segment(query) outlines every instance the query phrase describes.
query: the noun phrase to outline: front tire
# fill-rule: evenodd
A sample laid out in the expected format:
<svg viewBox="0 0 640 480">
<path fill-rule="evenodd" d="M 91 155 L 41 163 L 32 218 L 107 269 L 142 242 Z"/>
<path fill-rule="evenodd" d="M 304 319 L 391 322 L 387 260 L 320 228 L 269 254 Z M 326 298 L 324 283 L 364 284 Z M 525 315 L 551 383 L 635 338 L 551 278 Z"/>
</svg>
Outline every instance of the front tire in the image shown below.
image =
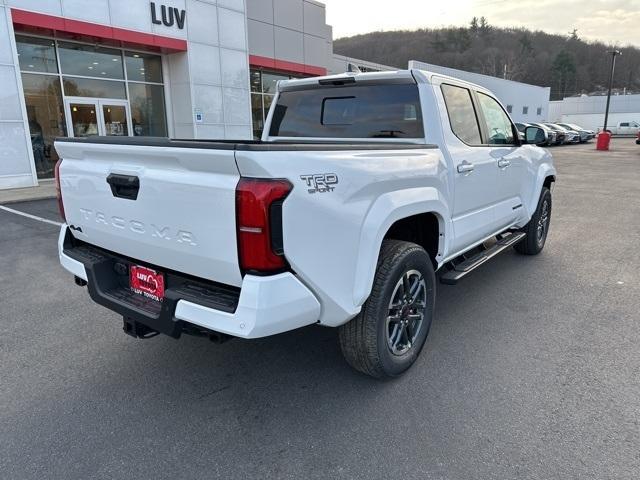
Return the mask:
<svg viewBox="0 0 640 480">
<path fill-rule="evenodd" d="M 539 201 L 535 212 L 531 219 L 523 229 L 527 236 L 520 242 L 514 246 L 515 250 L 520 253 L 526 255 L 537 255 L 543 250 L 549 230 L 551 217 L 552 203 L 552 198 L 550 190 L 546 187 L 543 187 Z"/>
<path fill-rule="evenodd" d="M 432 322 L 435 300 L 435 274 L 430 258 L 423 248 L 413 243 L 395 240 L 385 240 L 382 245 L 371 294 L 365 303 L 359 315 L 339 328 L 339 343 L 345 359 L 356 370 L 376 378 L 399 376 L 412 366 L 418 357 L 424 345 Z"/>
</svg>

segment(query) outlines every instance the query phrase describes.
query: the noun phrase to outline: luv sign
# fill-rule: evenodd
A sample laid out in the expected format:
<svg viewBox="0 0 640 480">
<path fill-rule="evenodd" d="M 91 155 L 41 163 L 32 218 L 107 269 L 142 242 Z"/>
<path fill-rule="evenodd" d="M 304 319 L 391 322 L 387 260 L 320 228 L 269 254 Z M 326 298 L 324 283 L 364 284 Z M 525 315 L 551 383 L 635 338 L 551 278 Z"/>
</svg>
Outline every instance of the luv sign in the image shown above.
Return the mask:
<svg viewBox="0 0 640 480">
<path fill-rule="evenodd" d="M 160 5 L 160 16 L 158 16 L 158 11 L 155 2 L 150 2 L 151 15 L 152 23 L 158 25 L 163 25 L 170 27 L 175 24 L 178 29 L 183 29 L 185 24 L 186 12 L 184 9 L 180 10 L 175 7 L 169 7 L 164 5 Z"/>
</svg>

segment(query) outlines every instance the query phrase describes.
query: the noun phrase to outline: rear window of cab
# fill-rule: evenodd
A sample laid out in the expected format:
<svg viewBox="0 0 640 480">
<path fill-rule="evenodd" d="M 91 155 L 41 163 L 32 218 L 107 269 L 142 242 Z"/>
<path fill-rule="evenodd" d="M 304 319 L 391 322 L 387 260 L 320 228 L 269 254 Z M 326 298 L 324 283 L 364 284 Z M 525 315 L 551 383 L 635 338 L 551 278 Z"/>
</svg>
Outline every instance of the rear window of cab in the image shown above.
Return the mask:
<svg viewBox="0 0 640 480">
<path fill-rule="evenodd" d="M 425 138 L 418 89 L 416 84 L 374 84 L 322 87 L 281 92 L 275 107 L 269 135 L 275 137 L 342 138 L 395 138 L 418 139 Z"/>
</svg>

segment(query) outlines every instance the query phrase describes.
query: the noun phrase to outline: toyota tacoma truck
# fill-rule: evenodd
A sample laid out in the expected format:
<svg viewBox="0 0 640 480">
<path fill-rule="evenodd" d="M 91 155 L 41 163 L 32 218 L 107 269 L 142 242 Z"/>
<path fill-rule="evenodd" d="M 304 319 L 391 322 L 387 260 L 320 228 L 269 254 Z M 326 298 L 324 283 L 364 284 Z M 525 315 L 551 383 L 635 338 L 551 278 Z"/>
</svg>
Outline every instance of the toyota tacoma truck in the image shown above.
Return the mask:
<svg viewBox="0 0 640 480">
<path fill-rule="evenodd" d="M 508 114 L 492 93 L 482 87 L 429 72 L 411 71 L 345 74 L 279 82 L 261 141 L 180 140 L 161 138 L 62 138 L 54 144 L 62 160 L 56 166 L 60 209 L 64 219 L 58 240 L 60 262 L 96 302 L 122 315 L 124 332 L 141 339 L 162 333 L 178 339 L 183 334 L 203 336 L 218 342 L 234 337 L 256 339 L 315 324 L 339 328 L 339 345 L 349 365 L 375 378 L 400 376 L 414 363 L 424 345 L 433 319 L 437 282 L 453 284 L 511 245 L 521 254 L 536 255 L 543 249 L 549 228 L 556 171 L 549 153 L 538 146 L 547 143 L 546 130 L 527 126 L 523 141 Z"/>
</svg>

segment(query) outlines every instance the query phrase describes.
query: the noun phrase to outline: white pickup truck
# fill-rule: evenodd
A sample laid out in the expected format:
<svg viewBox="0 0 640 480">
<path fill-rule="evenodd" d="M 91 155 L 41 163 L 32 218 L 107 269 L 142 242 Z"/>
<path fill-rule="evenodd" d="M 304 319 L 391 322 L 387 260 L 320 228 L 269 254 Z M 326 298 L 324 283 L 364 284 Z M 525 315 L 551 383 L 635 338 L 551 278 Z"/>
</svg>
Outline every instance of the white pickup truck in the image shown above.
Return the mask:
<svg viewBox="0 0 640 480">
<path fill-rule="evenodd" d="M 498 253 L 513 245 L 519 253 L 534 255 L 543 249 L 549 228 L 555 171 L 550 154 L 536 145 L 546 143 L 545 130 L 528 126 L 523 142 L 502 105 L 484 88 L 440 75 L 416 70 L 329 76 L 279 82 L 261 141 L 174 140 L 154 138 L 112 138 L 60 139 L 54 144 L 62 160 L 56 165 L 60 208 L 65 221 L 59 236 L 59 260 L 96 302 L 124 316 L 124 332 L 142 339 L 161 333 L 177 338 L 183 333 L 204 336 L 219 342 L 234 336 L 249 339 L 273 335 L 313 324 L 339 328 L 339 343 L 346 359 L 355 368 L 374 377 L 398 376 L 414 363 L 424 344 L 434 315 L 436 280 L 451 285 Z"/>
<path fill-rule="evenodd" d="M 613 135 L 631 135 L 636 136 L 640 131 L 640 123 L 633 121 L 623 121 L 625 122 L 620 122 L 615 125 L 608 125 L 607 130 Z M 598 128 L 598 131 L 603 131 L 604 127 L 602 126 Z"/>
</svg>

